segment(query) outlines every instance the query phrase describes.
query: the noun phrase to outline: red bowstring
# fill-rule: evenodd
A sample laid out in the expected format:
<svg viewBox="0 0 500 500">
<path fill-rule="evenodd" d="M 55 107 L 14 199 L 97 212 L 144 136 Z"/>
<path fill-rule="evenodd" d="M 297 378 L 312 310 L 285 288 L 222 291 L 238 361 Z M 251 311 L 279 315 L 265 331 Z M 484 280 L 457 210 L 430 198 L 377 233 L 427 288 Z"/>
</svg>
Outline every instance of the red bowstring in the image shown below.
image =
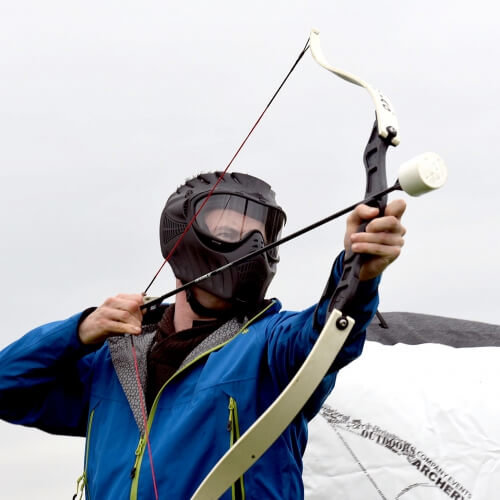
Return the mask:
<svg viewBox="0 0 500 500">
<path fill-rule="evenodd" d="M 267 111 L 281 89 L 309 47 L 309 38 L 304 47 L 293 65 L 254 124 L 245 138 L 242 142 L 208 194 L 205 198 L 202 204 L 191 219 L 181 235 L 144 291 L 142 295 L 145 295 L 175 251 L 195 221 L 197 217 L 219 184 L 223 179 L 228 170 Z M 155 500 L 159 500 L 156 477 L 153 460 L 149 435 L 147 428 L 147 417 L 141 382 L 140 377 L 136 352 L 135 347 L 132 340 L 132 351 L 137 382 L 139 389 L 141 409 L 145 430 L 145 438 L 147 445 L 148 452 L 155 495 Z"/>
<path fill-rule="evenodd" d="M 200 207 L 191 219 L 183 232 L 171 250 L 150 282 L 143 292 L 145 295 L 165 265 L 169 260 L 195 221 L 197 217 L 206 204 L 216 188 L 223 179 L 228 170 L 240 152 L 255 129 L 285 83 L 309 47 L 309 38 L 304 47 L 293 65 L 256 121 L 245 138 L 240 145 L 210 191 Z"/>
</svg>

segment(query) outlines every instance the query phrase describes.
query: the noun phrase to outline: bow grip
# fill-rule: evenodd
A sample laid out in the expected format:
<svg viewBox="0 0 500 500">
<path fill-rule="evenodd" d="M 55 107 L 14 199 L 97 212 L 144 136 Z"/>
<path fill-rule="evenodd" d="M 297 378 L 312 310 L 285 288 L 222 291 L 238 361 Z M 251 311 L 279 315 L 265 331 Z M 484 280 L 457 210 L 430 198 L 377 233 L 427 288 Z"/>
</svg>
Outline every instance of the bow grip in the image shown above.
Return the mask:
<svg viewBox="0 0 500 500">
<path fill-rule="evenodd" d="M 386 153 L 396 132 L 388 129 L 388 137 L 381 137 L 378 133 L 378 125 L 376 119 L 364 152 L 364 162 L 366 173 L 366 182 L 365 199 L 387 188 L 386 167 Z M 361 254 L 356 254 L 349 250 L 344 255 L 343 272 L 341 278 L 330 300 L 328 307 L 328 315 L 335 309 L 343 311 L 344 316 L 351 315 L 355 309 L 355 303 L 359 282 L 359 273 L 366 256 Z M 368 202 L 368 205 L 379 208 L 378 217 L 383 216 L 387 201 L 387 194 Z M 368 221 L 363 223 L 358 227 L 358 232 L 365 231 Z"/>
</svg>

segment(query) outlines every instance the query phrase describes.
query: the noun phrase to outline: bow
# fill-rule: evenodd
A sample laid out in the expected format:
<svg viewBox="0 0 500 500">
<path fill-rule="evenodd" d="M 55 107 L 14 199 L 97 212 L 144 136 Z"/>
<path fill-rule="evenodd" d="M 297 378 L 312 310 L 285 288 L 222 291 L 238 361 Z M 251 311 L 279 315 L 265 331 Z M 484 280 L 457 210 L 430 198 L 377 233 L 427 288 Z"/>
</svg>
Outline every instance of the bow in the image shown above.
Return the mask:
<svg viewBox="0 0 500 500">
<path fill-rule="evenodd" d="M 331 296 L 327 309 L 328 318 L 312 350 L 299 370 L 279 397 L 239 439 L 218 462 L 197 489 L 191 500 L 210 500 L 219 498 L 244 472 L 253 465 L 281 434 L 300 411 L 326 374 L 356 323 L 350 315 L 359 285 L 359 274 L 364 257 L 347 250 L 344 259 L 343 274 L 332 295 L 328 285 L 323 296 Z M 318 31 L 313 29 L 309 40 L 311 52 L 315 60 L 324 68 L 347 81 L 365 88 L 370 94 L 375 105 L 376 118 L 364 154 L 366 177 L 365 201 L 379 209 L 379 216 L 383 215 L 389 190 L 401 189 L 414 196 L 442 186 L 446 179 L 446 170 L 443 161 L 433 153 L 424 154 L 402 165 L 398 180 L 392 188 L 387 188 L 386 169 L 386 154 L 389 146 L 397 146 L 400 140 L 397 121 L 391 103 L 383 94 L 353 75 L 333 67 L 328 63 L 321 50 Z M 365 231 L 366 223 L 359 226 L 359 231 Z"/>
</svg>

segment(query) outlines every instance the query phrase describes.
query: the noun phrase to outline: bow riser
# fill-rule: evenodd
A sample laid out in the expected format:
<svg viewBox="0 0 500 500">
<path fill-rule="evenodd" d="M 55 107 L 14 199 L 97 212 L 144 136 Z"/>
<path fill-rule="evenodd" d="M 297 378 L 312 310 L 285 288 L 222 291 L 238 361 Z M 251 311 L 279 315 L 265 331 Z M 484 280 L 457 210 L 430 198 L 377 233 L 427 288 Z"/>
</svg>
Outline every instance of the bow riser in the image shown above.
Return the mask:
<svg viewBox="0 0 500 500">
<path fill-rule="evenodd" d="M 378 132 L 378 124 L 376 119 L 364 152 L 364 161 L 366 177 L 365 200 L 387 189 L 386 162 L 386 155 L 392 139 L 392 132 L 385 138 L 380 136 Z M 363 255 L 355 254 L 350 250 L 346 250 L 344 257 L 343 273 L 330 301 L 328 309 L 329 313 L 336 309 L 342 311 L 347 315 L 352 315 L 355 299 L 359 285 L 359 276 L 361 268 L 365 259 Z M 372 200 L 367 204 L 379 209 L 378 217 L 383 216 L 387 201 L 387 194 Z M 366 231 L 367 221 L 358 227 L 358 232 Z"/>
</svg>

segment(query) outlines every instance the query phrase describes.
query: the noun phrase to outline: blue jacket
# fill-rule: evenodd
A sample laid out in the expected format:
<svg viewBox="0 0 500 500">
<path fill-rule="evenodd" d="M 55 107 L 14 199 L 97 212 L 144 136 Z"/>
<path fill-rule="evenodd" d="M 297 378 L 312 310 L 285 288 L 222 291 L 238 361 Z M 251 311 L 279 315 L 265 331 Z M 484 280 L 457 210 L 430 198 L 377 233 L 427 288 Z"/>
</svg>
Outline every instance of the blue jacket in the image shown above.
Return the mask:
<svg viewBox="0 0 500 500">
<path fill-rule="evenodd" d="M 139 390 L 131 354 L 132 337 L 114 337 L 96 350 L 80 344 L 77 331 L 81 313 L 67 319 L 45 325 L 30 332 L 0 353 L 0 418 L 14 423 L 37 427 L 51 433 L 86 436 L 85 467 L 86 499 L 99 500 L 154 499 L 153 484 L 148 451 L 144 441 L 144 419 L 141 414 Z M 212 467 L 234 442 L 279 395 L 309 353 L 319 333 L 313 329 L 313 307 L 301 312 L 280 312 L 280 302 L 274 301 L 269 308 L 245 325 L 239 325 L 233 320 L 210 336 L 183 364 L 158 395 L 148 417 L 151 450 L 160 499 L 188 500 Z M 377 308 L 377 280 L 362 284 L 363 300 L 356 315 L 355 329 L 322 383 L 300 413 L 271 447 L 222 498 L 271 499 L 303 499 L 302 458 L 307 440 L 307 422 L 315 415 L 334 386 L 337 370 L 361 354 L 365 328 Z M 146 358 L 155 330 L 146 328 L 144 334 L 133 339 L 138 361 L 142 387 L 146 384 Z M 325 315 L 321 307 L 320 318 Z"/>
</svg>

